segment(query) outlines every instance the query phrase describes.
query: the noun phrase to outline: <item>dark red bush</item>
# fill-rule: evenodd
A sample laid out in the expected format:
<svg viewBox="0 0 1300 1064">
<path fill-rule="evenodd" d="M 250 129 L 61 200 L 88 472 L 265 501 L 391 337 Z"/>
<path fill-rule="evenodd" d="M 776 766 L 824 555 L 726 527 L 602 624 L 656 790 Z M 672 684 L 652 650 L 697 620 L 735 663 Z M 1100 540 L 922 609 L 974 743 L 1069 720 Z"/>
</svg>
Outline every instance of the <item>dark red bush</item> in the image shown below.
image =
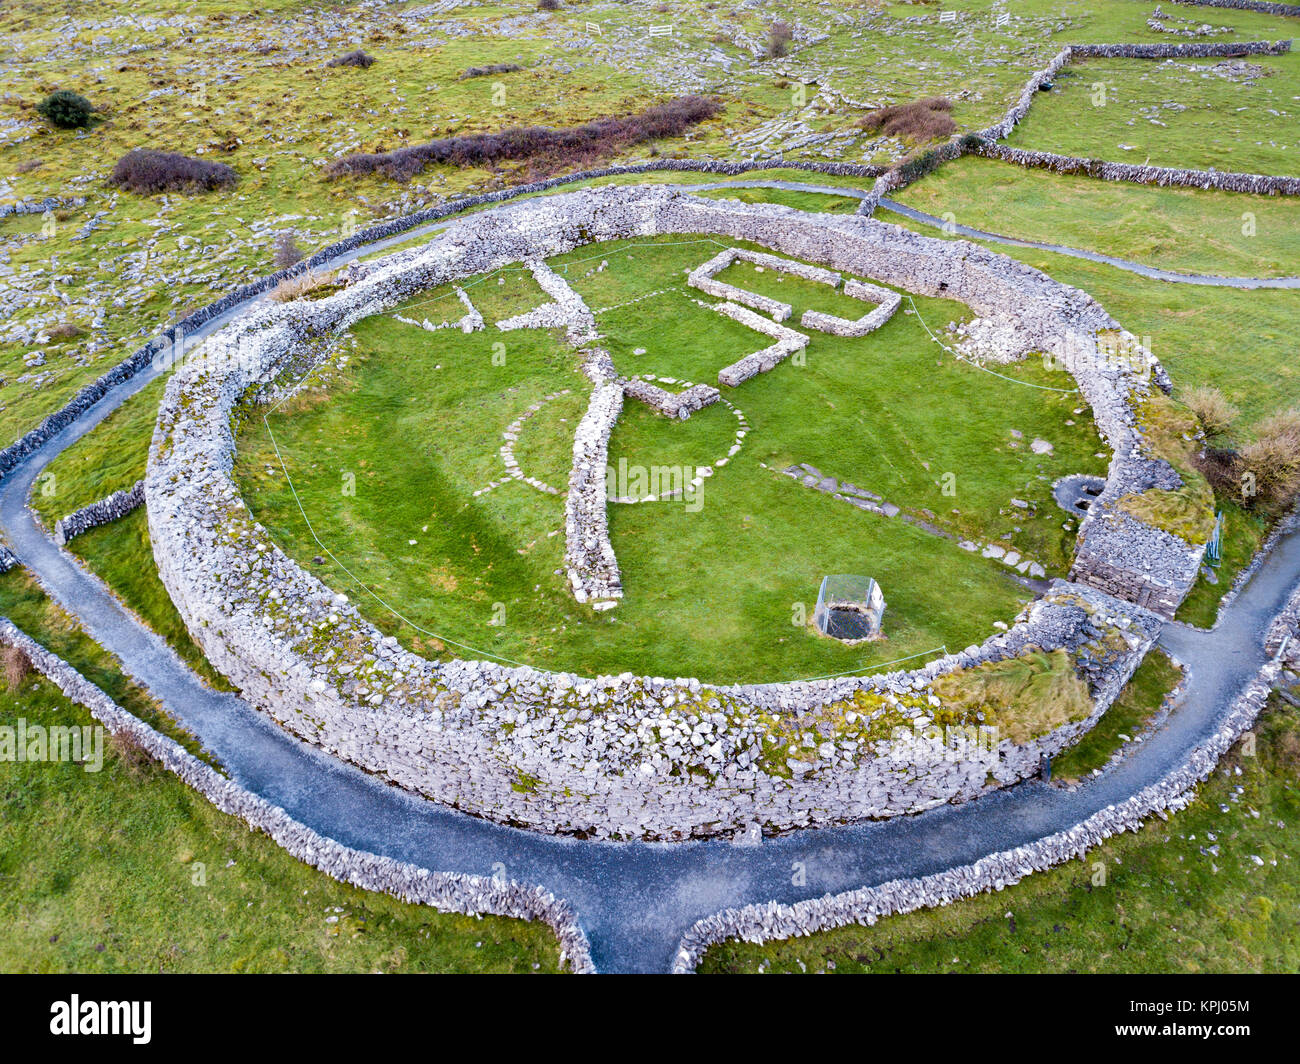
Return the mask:
<svg viewBox="0 0 1300 1064">
<path fill-rule="evenodd" d="M 514 127 L 495 133 L 462 135 L 380 153 L 356 153 L 334 160 L 326 167 L 326 176 L 379 174 L 405 183 L 429 165 L 486 166 L 508 160 L 533 160 L 544 170 L 577 165 L 645 141 L 677 135 L 722 111 L 722 104 L 716 99 L 692 95 L 680 97 L 632 115 L 602 118 L 578 126 L 559 129 L 544 127 Z"/>
<path fill-rule="evenodd" d="M 363 69 L 369 68 L 376 60 L 362 50 L 358 49 L 333 58 L 326 63 L 326 67 L 355 67 Z"/>
<path fill-rule="evenodd" d="M 239 177 L 233 169 L 225 164 L 192 158 L 181 154 L 141 148 L 129 152 L 118 161 L 109 178 L 110 184 L 141 194 L 152 194 L 170 191 L 207 191 L 234 185 Z"/>
<path fill-rule="evenodd" d="M 911 140 L 916 143 L 921 144 L 950 135 L 958 128 L 950 115 L 952 101 L 944 97 L 931 97 L 905 104 L 885 107 L 870 113 L 860 120 L 858 124 L 865 129 Z"/>
</svg>

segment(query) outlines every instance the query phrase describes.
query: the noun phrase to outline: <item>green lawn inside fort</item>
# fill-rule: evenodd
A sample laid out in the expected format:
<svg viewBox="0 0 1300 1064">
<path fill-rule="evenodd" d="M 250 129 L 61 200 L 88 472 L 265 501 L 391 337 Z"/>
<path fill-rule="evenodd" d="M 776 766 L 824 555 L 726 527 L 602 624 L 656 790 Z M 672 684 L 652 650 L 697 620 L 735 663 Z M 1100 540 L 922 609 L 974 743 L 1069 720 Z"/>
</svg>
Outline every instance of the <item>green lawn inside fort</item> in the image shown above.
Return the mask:
<svg viewBox="0 0 1300 1064">
<path fill-rule="evenodd" d="M 991 372 L 951 356 L 928 335 L 970 315 L 960 304 L 929 298 L 909 299 L 886 326 L 862 339 L 813 334 L 805 355 L 724 393 L 749 425 L 738 453 L 713 471 L 693 499 L 610 506 L 611 539 L 623 573 L 625 599 L 603 617 L 573 600 L 563 574 L 563 499 L 513 479 L 476 498 L 473 493 L 504 477 L 501 434 L 532 404 L 556 395 L 523 425 L 515 452 L 523 471 L 563 492 L 567 487 L 571 433 L 584 412 L 590 388 L 578 370 L 580 355 L 557 334 L 497 331 L 491 323 L 547 301 L 526 269 L 512 268 L 466 281 L 465 289 L 490 325 L 482 332 L 427 331 L 396 319 L 460 317 L 460 303 L 440 288 L 357 324 L 320 376 L 284 404 L 248 409 L 238 441 L 237 478 L 253 513 L 298 562 L 353 599 L 372 621 L 422 647 L 473 657 L 474 649 L 512 661 L 588 674 L 694 675 L 711 682 L 788 680 L 845 671 L 978 642 L 998 619 L 1008 624 L 1035 593 L 1003 564 L 960 547 L 958 540 L 1014 547 L 1053 575 L 1064 575 L 1072 552 L 1074 522 L 1051 499 L 1051 484 L 1068 473 L 1103 474 L 1109 456 L 1070 376 L 1032 360 Z M 681 382 L 716 382 L 717 370 L 771 341 L 703 305 L 684 275 L 725 246 L 712 238 L 688 235 L 585 246 L 550 262 L 588 302 L 619 371 Z M 630 398 L 610 441 L 610 468 L 690 470 L 727 457 L 740 421 L 724 403 L 673 423 Z M 823 575 L 859 572 L 879 580 L 888 601 L 885 641 L 852 647 L 824 638 L 808 625 Z M 738 262 L 718 279 L 792 303 L 794 323 L 805 308 L 858 317 L 869 307 L 829 287 Z M 879 495 L 948 535 L 855 508 L 782 473 L 800 462 Z M 1051 454 L 1034 453 L 1034 440 L 1049 441 Z"/>
</svg>

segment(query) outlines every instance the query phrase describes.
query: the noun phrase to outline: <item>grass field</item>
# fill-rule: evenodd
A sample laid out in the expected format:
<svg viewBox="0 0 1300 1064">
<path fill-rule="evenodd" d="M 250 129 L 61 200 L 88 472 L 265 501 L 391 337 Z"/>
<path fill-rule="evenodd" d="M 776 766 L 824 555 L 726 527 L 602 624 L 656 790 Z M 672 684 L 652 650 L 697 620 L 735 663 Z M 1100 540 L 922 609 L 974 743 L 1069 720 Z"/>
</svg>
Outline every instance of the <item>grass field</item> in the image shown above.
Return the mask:
<svg viewBox="0 0 1300 1064">
<path fill-rule="evenodd" d="M 410 624 L 401 635 L 436 650 L 457 643 L 529 664 L 591 672 L 688 673 L 719 681 L 820 675 L 983 639 L 994 619 L 1010 620 L 1030 595 L 1001 566 L 899 520 L 864 513 L 778 474 L 800 460 L 874 491 L 956 535 L 1010 541 L 1053 571 L 1063 572 L 1074 537 L 1050 499 L 1050 484 L 1065 472 L 1105 470 L 1095 430 L 1078 396 L 1022 387 L 939 356 L 910 306 L 876 334 L 859 341 L 814 334 L 805 365 L 787 364 L 728 393 L 752 426 L 739 454 L 706 482 L 698 508 L 672 503 L 611 507 L 611 531 L 628 595 L 616 612 L 596 617 L 572 601 L 555 571 L 563 564 L 562 501 L 513 481 L 475 499 L 471 493 L 503 475 L 499 433 L 533 401 L 570 388 L 527 423 L 515 453 L 527 472 L 564 490 L 572 435 L 587 395 L 573 352 L 553 337 L 532 333 L 431 334 L 382 316 L 358 324 L 348 364 L 329 391 L 310 390 L 267 416 L 299 497 L 328 554 L 310 536 L 257 411 L 241 434 L 237 473 L 253 511 L 288 550 L 327 581 L 352 592 L 345 567 Z M 681 290 L 683 272 L 715 253 L 716 241 L 677 237 L 582 248 L 553 262 L 598 314 L 615 362 L 626 371 L 702 381 L 767 340 L 693 302 Z M 611 466 L 696 467 L 726 453 L 738 422 L 721 404 L 679 425 L 630 401 L 611 441 Z M 791 623 L 800 604 L 810 613 L 823 574 L 860 571 L 877 576 L 889 602 L 886 642 L 848 649 Z M 744 266 L 739 280 L 805 308 L 816 305 L 860 315 L 865 305 L 810 283 Z M 489 322 L 542 301 L 527 273 L 510 271 L 467 288 Z M 920 298 L 915 308 L 937 327 L 962 316 L 964 307 Z M 404 315 L 458 316 L 458 304 L 433 291 Z M 1010 371 L 1031 383 L 1070 388 L 1073 382 L 1034 363 Z M 374 598 L 363 608 L 380 626 L 401 627 Z M 1038 436 L 1054 443 L 1054 455 L 1033 455 L 1027 443 Z M 492 366 L 491 351 L 499 336 L 506 346 L 505 366 Z M 344 472 L 357 473 L 355 497 L 340 491 Z M 956 474 L 954 495 L 943 494 L 948 472 Z M 501 603 L 506 624 L 491 623 Z"/>
<path fill-rule="evenodd" d="M 558 947 L 546 925 L 491 917 L 481 919 L 445 914 L 339 884 L 287 854 L 265 836 L 224 814 L 154 762 L 122 755 L 106 736 L 103 771 L 89 773 L 76 763 L 0 763 L 0 972 L 518 972 L 558 970 Z M 1 695 L 6 725 L 24 718 L 29 724 L 91 726 L 93 718 L 35 675 L 16 692 Z"/>
<path fill-rule="evenodd" d="M 20 568 L 0 575 L 0 612 L 26 633 L 70 664 L 123 707 L 153 727 L 184 745 L 194 753 L 202 753 L 196 741 L 161 709 L 151 695 L 122 674 L 118 660 L 87 636 L 70 616 L 47 597 L 31 576 Z"/>
<path fill-rule="evenodd" d="M 1254 173 L 1296 175 L 1300 105 L 1300 54 L 1290 53 L 1277 56 L 1250 56 L 1243 60 L 1171 60 L 1089 59 L 1072 62 L 1057 78 L 1050 92 L 1043 92 L 1008 141 L 1015 146 L 1121 162 Z M 1236 73 L 1245 62 L 1257 76 Z"/>
<path fill-rule="evenodd" d="M 142 507 L 116 521 L 90 530 L 72 541 L 68 547 L 93 571 L 153 630 L 165 639 L 189 666 L 217 690 L 231 690 L 229 683 L 207 661 L 188 633 L 157 573 L 149 538 L 146 512 Z"/>
<path fill-rule="evenodd" d="M 896 195 L 898 201 L 941 218 L 950 213 L 954 222 L 987 232 L 1094 251 L 1169 270 L 1234 276 L 1267 277 L 1300 275 L 1300 201 L 1292 197 L 1270 197 L 1206 190 L 1134 185 L 1032 170 L 968 155 L 949 163 Z"/>
<path fill-rule="evenodd" d="M 127 400 L 93 430 L 63 451 L 47 465 L 35 484 L 30 497 L 30 504 L 50 531 L 61 517 L 120 490 L 127 489 L 143 477 L 157 412 L 166 384 L 166 378 L 159 378 Z"/>
<path fill-rule="evenodd" d="M 1168 822 L 1153 821 L 1136 834 L 1110 839 L 1080 860 L 1033 876 L 996 894 L 987 894 L 949 906 L 885 919 L 870 928 L 857 926 L 759 946 L 730 942 L 710 949 L 701 967 L 704 972 L 963 972 L 1042 973 L 1085 972 L 1291 972 L 1300 966 L 1300 886 L 1294 865 L 1300 858 L 1300 724 L 1296 711 L 1276 698 L 1256 729 L 1256 756 L 1246 756 L 1240 743 L 1223 761 L 1193 804 Z"/>
</svg>

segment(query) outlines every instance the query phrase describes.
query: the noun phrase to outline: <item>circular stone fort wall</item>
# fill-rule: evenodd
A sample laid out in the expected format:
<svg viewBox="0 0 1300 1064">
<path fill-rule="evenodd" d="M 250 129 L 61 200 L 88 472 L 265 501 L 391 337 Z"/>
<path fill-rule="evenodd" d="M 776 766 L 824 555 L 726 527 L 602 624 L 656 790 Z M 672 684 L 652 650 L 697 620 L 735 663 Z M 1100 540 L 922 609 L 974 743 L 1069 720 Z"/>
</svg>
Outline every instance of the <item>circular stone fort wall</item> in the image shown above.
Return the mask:
<svg viewBox="0 0 1300 1064">
<path fill-rule="evenodd" d="M 145 484 L 150 532 L 159 573 L 195 641 L 250 702 L 303 739 L 414 792 L 483 817 L 540 830 L 598 837 L 677 839 L 745 829 L 755 824 L 774 830 L 914 812 L 1023 779 L 1094 724 L 1123 686 L 1154 638 L 1160 619 L 1135 601 L 1177 605 L 1195 575 L 1201 551 L 1112 509 L 1124 495 L 1181 486 L 1176 472 L 1147 448 L 1133 410 L 1150 389 L 1150 375 L 1097 355 L 1097 336 L 1119 327 L 1092 298 L 1022 264 L 965 242 L 927 238 L 869 218 L 805 214 L 786 207 L 700 198 L 669 187 L 607 187 L 524 201 L 458 220 L 424 246 L 380 259 L 361 278 L 327 299 L 258 304 L 189 354 L 169 382 L 153 438 Z M 1073 343 L 1071 368 L 1113 454 L 1105 490 L 1081 529 L 1081 544 L 1101 543 L 1106 589 L 1059 581 L 1005 632 L 915 670 L 810 682 L 716 687 L 690 678 L 573 675 L 471 660 L 430 661 L 407 651 L 364 619 L 350 602 L 293 563 L 253 519 L 232 477 L 235 411 L 239 403 L 303 357 L 304 344 L 339 333 L 427 288 L 525 260 L 539 260 L 599 241 L 689 232 L 729 237 L 914 292 L 956 299 L 973 308 L 988 355 L 1007 360 Z M 1038 649 L 1065 652 L 1089 687 L 1090 712 L 1013 741 L 975 717 L 955 719 L 932 689 L 936 680 Z"/>
</svg>

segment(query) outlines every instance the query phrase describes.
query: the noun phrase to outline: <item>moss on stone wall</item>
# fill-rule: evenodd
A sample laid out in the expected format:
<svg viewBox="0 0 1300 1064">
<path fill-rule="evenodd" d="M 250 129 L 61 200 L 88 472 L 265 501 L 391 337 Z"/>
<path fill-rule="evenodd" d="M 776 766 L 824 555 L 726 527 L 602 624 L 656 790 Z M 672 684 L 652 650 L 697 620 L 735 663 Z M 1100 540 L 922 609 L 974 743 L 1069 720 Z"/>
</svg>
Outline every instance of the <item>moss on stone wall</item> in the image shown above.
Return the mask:
<svg viewBox="0 0 1300 1064">
<path fill-rule="evenodd" d="M 1086 684 L 1075 672 L 1071 658 L 1064 649 L 1048 652 L 1029 648 L 1020 655 L 942 676 L 933 683 L 933 690 L 948 710 L 999 728 L 999 738 L 1022 744 L 1064 725 L 1086 719 L 1094 709 Z"/>
<path fill-rule="evenodd" d="M 1147 454 L 1167 461 L 1182 481 L 1182 487 L 1174 490 L 1155 488 L 1121 497 L 1117 504 L 1118 508 L 1138 519 L 1194 545 L 1203 544 L 1212 533 L 1215 519 L 1214 495 L 1206 479 L 1193 465 L 1194 441 L 1197 430 L 1195 418 L 1186 408 L 1160 393 L 1153 393 L 1136 407 L 1138 425 L 1145 439 Z"/>
</svg>

